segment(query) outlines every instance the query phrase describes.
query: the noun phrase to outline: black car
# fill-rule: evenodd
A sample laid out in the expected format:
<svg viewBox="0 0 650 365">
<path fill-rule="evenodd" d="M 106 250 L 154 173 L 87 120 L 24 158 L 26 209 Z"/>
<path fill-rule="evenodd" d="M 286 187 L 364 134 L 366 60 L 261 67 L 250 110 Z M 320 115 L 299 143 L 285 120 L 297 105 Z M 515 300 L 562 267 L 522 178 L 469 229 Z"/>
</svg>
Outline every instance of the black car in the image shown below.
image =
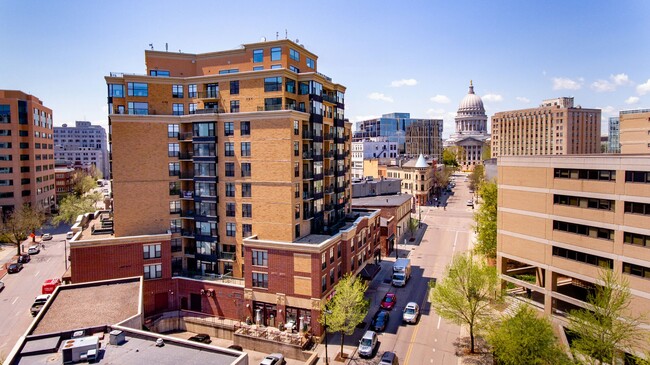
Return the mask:
<svg viewBox="0 0 650 365">
<path fill-rule="evenodd" d="M 389 312 L 384 310 L 381 310 L 376 313 L 373 319 L 371 324 L 372 328 L 376 331 L 384 331 L 388 322 L 389 318 Z"/>
<path fill-rule="evenodd" d="M 198 334 L 189 338 L 190 341 L 198 342 L 206 344 L 210 344 L 211 342 L 210 336 L 207 334 Z"/>
<path fill-rule="evenodd" d="M 8 266 L 7 271 L 9 273 L 17 273 L 23 269 L 23 264 L 18 262 L 14 263 L 12 263 Z"/>
<path fill-rule="evenodd" d="M 243 350 L 242 346 L 236 345 L 231 345 L 227 347 L 229 348 L 227 349 L 231 349 L 241 352 L 243 352 Z"/>
<path fill-rule="evenodd" d="M 18 258 L 17 262 L 20 263 L 24 264 L 30 262 L 31 258 L 32 257 L 28 254 L 21 254 Z"/>
</svg>

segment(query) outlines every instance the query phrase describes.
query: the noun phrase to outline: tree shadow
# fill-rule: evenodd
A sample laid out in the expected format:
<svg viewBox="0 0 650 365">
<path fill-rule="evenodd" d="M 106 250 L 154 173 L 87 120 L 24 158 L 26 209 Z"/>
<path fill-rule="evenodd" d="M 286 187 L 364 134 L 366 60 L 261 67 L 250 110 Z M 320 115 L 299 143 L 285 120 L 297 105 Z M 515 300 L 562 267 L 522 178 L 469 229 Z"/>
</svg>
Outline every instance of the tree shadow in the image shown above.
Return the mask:
<svg viewBox="0 0 650 365">
<path fill-rule="evenodd" d="M 470 336 L 465 337 L 460 337 L 456 339 L 453 344 L 455 348 L 455 355 L 462 358 L 461 364 L 468 365 L 491 365 L 494 363 L 492 353 L 490 352 L 490 348 L 486 341 L 482 337 L 476 336 L 475 339 L 475 354 L 470 353 Z"/>
</svg>

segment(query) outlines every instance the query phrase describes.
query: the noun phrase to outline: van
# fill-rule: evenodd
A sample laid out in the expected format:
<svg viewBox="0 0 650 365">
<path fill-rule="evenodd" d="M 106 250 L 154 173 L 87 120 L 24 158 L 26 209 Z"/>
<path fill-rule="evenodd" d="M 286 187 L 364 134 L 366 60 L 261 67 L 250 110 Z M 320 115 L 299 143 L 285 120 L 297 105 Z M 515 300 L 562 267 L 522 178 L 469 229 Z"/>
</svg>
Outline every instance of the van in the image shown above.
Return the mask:
<svg viewBox="0 0 650 365">
<path fill-rule="evenodd" d="M 399 365 L 399 363 L 397 355 L 393 352 L 388 351 L 383 354 L 379 363 L 379 365 Z"/>
<path fill-rule="evenodd" d="M 60 285 L 61 285 L 61 281 L 58 277 L 53 279 L 49 279 L 44 282 L 42 286 L 42 294 L 52 294 L 56 288 Z"/>
<path fill-rule="evenodd" d="M 69 240 L 73 238 L 74 234 L 74 232 L 70 231 L 68 233 L 67 231 L 66 238 L 67 239 Z"/>
</svg>

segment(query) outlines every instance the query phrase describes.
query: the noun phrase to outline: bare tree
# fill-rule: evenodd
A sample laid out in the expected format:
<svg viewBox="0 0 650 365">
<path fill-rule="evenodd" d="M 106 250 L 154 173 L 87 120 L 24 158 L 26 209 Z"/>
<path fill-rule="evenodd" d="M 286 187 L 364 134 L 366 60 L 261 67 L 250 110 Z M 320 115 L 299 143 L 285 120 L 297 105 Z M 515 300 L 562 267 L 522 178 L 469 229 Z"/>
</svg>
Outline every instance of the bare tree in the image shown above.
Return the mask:
<svg viewBox="0 0 650 365">
<path fill-rule="evenodd" d="M 10 242 L 12 244 L 16 245 L 18 255 L 22 254 L 21 247 L 21 243 L 28 238 L 30 234 L 35 234 L 36 229 L 40 228 L 45 223 L 46 219 L 45 215 L 42 211 L 25 204 L 12 212 L 0 225 L 0 230 Z"/>
</svg>

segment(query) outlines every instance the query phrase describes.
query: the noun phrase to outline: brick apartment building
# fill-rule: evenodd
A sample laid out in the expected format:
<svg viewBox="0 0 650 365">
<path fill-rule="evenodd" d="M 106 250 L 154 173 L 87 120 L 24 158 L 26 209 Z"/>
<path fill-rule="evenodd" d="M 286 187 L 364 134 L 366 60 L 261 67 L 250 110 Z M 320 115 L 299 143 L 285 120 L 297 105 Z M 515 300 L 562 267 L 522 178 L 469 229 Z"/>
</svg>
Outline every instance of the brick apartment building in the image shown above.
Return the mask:
<svg viewBox="0 0 650 365">
<path fill-rule="evenodd" d="M 24 203 L 48 213 L 55 206 L 55 181 L 54 168 L 52 111 L 43 105 L 42 101 L 36 97 L 20 91 L 10 90 L 0 90 L 0 210 L 6 215 Z"/>
<path fill-rule="evenodd" d="M 334 285 L 345 273 L 358 273 L 379 249 L 379 211 L 350 209 L 350 124 L 344 121 L 344 87 L 317 71 L 317 56 L 288 39 L 243 45 L 241 49 L 201 54 L 144 51 L 148 75 L 113 73 L 105 79 L 108 85 L 113 211 L 91 216 L 77 230 L 83 231 L 71 242 L 72 282 L 95 280 L 140 272 L 145 274 L 145 309 L 147 313 L 182 308 L 240 320 L 264 312 L 263 322 L 283 320 L 297 311 L 317 318 L 321 302 L 330 294 Z M 95 265 L 121 268 L 88 273 L 91 256 Z M 316 320 L 309 323 L 315 333 L 321 332 Z"/>
<path fill-rule="evenodd" d="M 56 198 L 56 203 L 59 204 L 63 198 L 73 191 L 74 184 L 73 181 L 73 177 L 76 170 L 71 168 L 65 167 L 61 167 L 55 166 L 55 176 Z"/>
<path fill-rule="evenodd" d="M 412 196 L 408 194 L 402 194 L 401 193 L 390 195 L 382 195 L 353 198 L 352 203 L 352 208 L 363 209 L 379 209 L 381 218 L 380 222 L 381 228 L 380 239 L 381 255 L 388 256 L 397 248 L 396 244 L 404 243 L 405 238 L 408 231 L 408 223 L 412 210 Z"/>
<path fill-rule="evenodd" d="M 620 153 L 627 154 L 646 153 L 650 153 L 650 109 L 637 109 L 635 110 L 629 110 L 621 111 L 619 115 L 618 132 L 620 147 Z"/>
</svg>

